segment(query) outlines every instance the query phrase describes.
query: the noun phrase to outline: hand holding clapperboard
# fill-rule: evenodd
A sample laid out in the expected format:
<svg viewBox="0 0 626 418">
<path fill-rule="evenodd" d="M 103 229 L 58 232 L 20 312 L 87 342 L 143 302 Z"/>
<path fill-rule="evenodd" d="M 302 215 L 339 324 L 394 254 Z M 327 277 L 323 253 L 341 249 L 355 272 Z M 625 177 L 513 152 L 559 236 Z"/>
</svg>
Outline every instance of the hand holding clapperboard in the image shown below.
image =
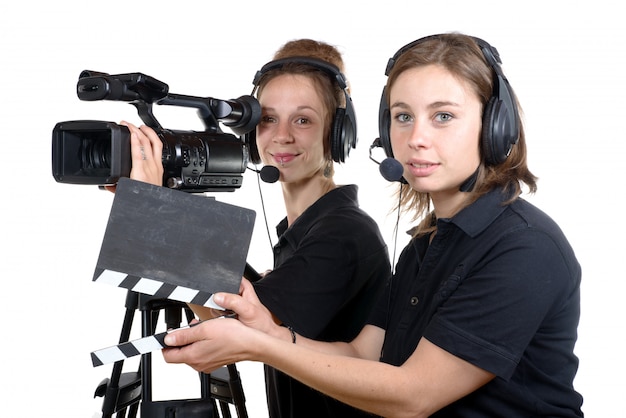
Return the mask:
<svg viewBox="0 0 626 418">
<path fill-rule="evenodd" d="M 121 178 L 118 184 L 95 271 L 93 281 L 111 284 L 134 292 L 146 294 L 160 298 L 213 307 L 211 296 L 216 292 L 238 293 L 241 280 L 245 267 L 256 213 L 252 210 L 216 201 L 215 199 L 152 185 L 127 178 Z M 163 340 L 169 331 L 91 352 L 94 367 L 150 352 L 165 347 Z"/>
</svg>

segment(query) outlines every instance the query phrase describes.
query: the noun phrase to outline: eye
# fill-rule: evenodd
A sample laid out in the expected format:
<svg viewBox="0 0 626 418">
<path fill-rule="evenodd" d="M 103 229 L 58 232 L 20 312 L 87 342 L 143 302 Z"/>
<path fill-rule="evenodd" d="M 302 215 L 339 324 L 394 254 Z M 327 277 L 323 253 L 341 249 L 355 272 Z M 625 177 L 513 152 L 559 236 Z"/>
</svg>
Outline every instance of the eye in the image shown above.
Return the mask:
<svg viewBox="0 0 626 418">
<path fill-rule="evenodd" d="M 300 125 L 304 125 L 309 123 L 309 119 L 305 117 L 300 117 L 295 120 L 295 123 Z"/>
<path fill-rule="evenodd" d="M 409 114 L 403 113 L 399 113 L 394 116 L 394 119 L 400 123 L 407 123 L 411 121 L 412 119 L 412 118 Z"/>
<path fill-rule="evenodd" d="M 267 115 L 263 115 L 261 118 L 261 123 L 267 124 L 275 122 L 275 118 L 271 116 Z"/>
<path fill-rule="evenodd" d="M 435 116 L 435 120 L 439 122 L 444 123 L 449 121 L 453 119 L 453 118 L 452 114 L 444 112 L 440 112 L 442 113 L 437 113 Z"/>
</svg>

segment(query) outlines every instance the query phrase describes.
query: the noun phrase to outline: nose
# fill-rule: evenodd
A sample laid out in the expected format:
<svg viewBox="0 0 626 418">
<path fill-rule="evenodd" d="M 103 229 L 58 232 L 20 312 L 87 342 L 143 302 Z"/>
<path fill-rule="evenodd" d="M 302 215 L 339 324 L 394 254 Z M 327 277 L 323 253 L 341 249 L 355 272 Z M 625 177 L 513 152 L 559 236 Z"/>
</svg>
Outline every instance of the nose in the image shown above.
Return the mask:
<svg viewBox="0 0 626 418">
<path fill-rule="evenodd" d="M 416 119 L 409 134 L 408 145 L 411 149 L 426 148 L 430 147 L 431 143 L 430 136 L 425 124 L 419 123 Z"/>
<path fill-rule="evenodd" d="M 293 142 L 293 137 L 289 128 L 289 121 L 279 121 L 276 126 L 274 133 L 273 140 L 275 143 L 282 144 Z"/>
</svg>

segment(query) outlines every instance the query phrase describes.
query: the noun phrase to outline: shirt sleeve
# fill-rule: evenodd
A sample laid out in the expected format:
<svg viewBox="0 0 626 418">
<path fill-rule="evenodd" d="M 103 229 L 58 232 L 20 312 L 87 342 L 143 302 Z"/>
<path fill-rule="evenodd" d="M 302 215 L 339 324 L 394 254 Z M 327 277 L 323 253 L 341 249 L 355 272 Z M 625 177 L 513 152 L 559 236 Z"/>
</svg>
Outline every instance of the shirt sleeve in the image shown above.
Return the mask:
<svg viewBox="0 0 626 418">
<path fill-rule="evenodd" d="M 534 229 L 523 229 L 507 235 L 485 254 L 484 258 L 469 271 L 462 271 L 462 264 L 455 272 L 456 277 L 450 277 L 439 292 L 440 297 L 448 297 L 437 310 L 424 335 L 430 341 L 453 354 L 506 379 L 510 377 L 533 338 L 541 338 L 543 332 L 554 334 L 553 328 L 569 329 L 569 318 L 560 316 L 576 288 L 576 281 L 571 270 L 571 264 L 564 255 L 561 246 L 547 233 Z"/>
</svg>

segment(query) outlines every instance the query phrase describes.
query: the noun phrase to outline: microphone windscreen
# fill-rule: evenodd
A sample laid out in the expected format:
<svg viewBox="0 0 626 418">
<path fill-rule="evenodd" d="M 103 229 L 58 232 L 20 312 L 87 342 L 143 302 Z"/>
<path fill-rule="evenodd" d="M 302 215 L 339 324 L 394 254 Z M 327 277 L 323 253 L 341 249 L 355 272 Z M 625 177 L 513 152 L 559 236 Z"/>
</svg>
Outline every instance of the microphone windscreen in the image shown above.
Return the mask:
<svg viewBox="0 0 626 418">
<path fill-rule="evenodd" d="M 261 180 L 267 183 L 273 183 L 277 181 L 279 179 L 280 173 L 277 167 L 268 165 L 265 166 L 260 169 L 260 176 Z"/>
<path fill-rule="evenodd" d="M 388 181 L 392 182 L 401 180 L 403 175 L 403 169 L 402 164 L 398 161 L 392 158 L 387 158 L 381 162 L 379 166 L 379 170 L 382 176 Z"/>
</svg>

